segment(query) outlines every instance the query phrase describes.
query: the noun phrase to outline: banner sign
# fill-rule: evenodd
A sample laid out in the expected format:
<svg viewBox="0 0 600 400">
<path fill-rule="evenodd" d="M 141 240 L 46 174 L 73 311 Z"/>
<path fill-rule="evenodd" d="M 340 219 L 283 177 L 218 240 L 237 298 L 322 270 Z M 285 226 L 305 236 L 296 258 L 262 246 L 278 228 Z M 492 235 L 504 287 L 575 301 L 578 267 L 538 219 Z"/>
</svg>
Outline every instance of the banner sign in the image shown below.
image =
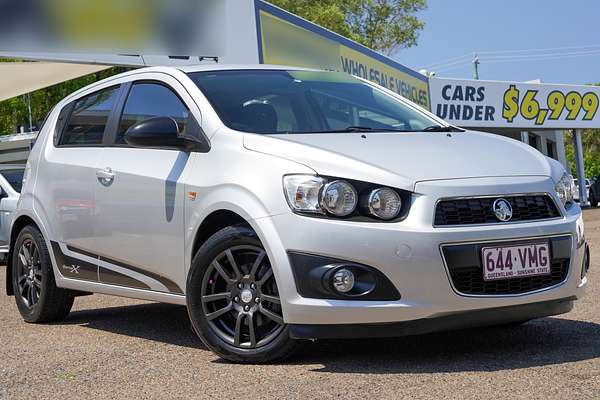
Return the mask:
<svg viewBox="0 0 600 400">
<path fill-rule="evenodd" d="M 391 90 L 430 110 L 428 81 L 425 76 L 361 45 L 262 1 L 256 0 L 256 6 L 259 40 L 260 62 L 266 64 L 287 65 L 340 71 L 367 79 Z"/>
<path fill-rule="evenodd" d="M 600 117 L 598 113 L 600 93 L 600 87 L 590 86 L 562 85 L 527 83 L 431 78 L 430 83 L 432 110 L 436 115 L 453 124 L 466 127 L 536 128 L 564 129 L 577 128 L 600 128 Z"/>
</svg>

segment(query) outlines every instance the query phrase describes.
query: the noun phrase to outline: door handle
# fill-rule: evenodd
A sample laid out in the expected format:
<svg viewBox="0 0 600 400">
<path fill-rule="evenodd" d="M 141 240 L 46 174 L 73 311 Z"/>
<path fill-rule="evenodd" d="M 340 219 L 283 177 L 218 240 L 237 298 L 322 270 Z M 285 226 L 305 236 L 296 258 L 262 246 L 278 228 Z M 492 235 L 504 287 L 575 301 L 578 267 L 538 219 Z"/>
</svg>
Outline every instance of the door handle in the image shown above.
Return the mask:
<svg viewBox="0 0 600 400">
<path fill-rule="evenodd" d="M 104 168 L 104 169 L 96 171 L 96 175 L 99 181 L 104 185 L 110 185 L 114 179 L 115 175 L 112 171 L 112 169 L 108 167 Z"/>
</svg>

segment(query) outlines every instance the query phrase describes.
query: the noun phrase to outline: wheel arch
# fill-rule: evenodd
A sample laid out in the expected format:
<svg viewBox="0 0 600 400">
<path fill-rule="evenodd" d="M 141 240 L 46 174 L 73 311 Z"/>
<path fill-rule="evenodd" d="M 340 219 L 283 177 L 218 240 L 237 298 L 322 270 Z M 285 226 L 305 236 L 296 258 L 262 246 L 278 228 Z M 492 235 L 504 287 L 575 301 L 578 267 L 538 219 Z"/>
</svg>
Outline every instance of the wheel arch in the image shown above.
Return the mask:
<svg viewBox="0 0 600 400">
<path fill-rule="evenodd" d="M 197 251 L 208 238 L 220 230 L 229 226 L 244 224 L 254 229 L 248 221 L 238 213 L 228 209 L 219 209 L 214 211 L 213 211 L 204 218 L 196 230 L 192 244 L 191 251 L 191 258 L 193 258 Z"/>
<path fill-rule="evenodd" d="M 285 208 L 289 208 L 283 198 L 265 195 L 261 196 L 262 190 L 253 191 L 243 185 L 235 184 L 225 184 L 206 191 L 198 187 L 198 192 L 202 199 L 202 203 L 187 202 L 186 206 L 185 261 L 185 273 L 188 274 L 193 258 L 197 251 L 208 237 L 224 227 L 237 224 L 246 224 L 252 228 L 264 244 L 265 236 L 262 231 L 260 221 L 266 217 L 283 212 Z M 196 189 L 194 185 L 185 190 Z"/>
<path fill-rule="evenodd" d="M 198 218 L 194 228 L 189 228 L 189 235 L 186 239 L 187 244 L 186 249 L 185 271 L 186 277 L 190 270 L 194 256 L 205 241 L 218 231 L 229 226 L 242 224 L 247 226 L 255 232 L 271 259 L 274 255 L 271 240 L 266 240 L 269 236 L 272 240 L 272 224 L 268 223 L 269 218 L 264 218 L 254 219 L 243 209 L 236 205 L 224 204 L 220 204 L 219 207 L 215 207 L 206 212 L 204 218 Z M 275 275 L 279 282 L 278 272 L 276 270 Z"/>
</svg>

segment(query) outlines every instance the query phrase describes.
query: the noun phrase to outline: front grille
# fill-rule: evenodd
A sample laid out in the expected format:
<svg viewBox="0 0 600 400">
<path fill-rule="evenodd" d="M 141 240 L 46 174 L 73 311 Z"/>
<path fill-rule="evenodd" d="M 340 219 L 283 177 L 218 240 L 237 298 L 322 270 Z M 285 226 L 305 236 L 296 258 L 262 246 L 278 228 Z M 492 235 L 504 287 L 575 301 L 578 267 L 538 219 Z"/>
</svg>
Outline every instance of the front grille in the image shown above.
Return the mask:
<svg viewBox="0 0 600 400">
<path fill-rule="evenodd" d="M 569 260 L 564 260 L 551 263 L 551 275 L 527 277 L 493 281 L 483 281 L 483 269 L 480 265 L 468 268 L 451 271 L 450 274 L 454 285 L 457 291 L 467 294 L 482 295 L 496 295 L 519 294 L 537 290 L 553 286 L 565 280 L 567 275 Z"/>
<path fill-rule="evenodd" d="M 485 281 L 483 277 L 483 264 L 481 258 L 481 248 L 486 247 L 519 245 L 515 242 L 494 244 L 487 243 L 481 244 L 452 245 L 443 248 L 443 254 L 452 284 L 458 293 L 472 295 L 508 295 L 521 294 L 554 286 L 565 281 L 569 270 L 571 246 L 571 239 L 567 236 L 548 239 L 550 243 L 551 275 L 524 277 L 490 281 Z M 532 241 L 525 241 L 520 244 L 528 244 Z"/>
<path fill-rule="evenodd" d="M 559 217 L 560 213 L 551 197 L 545 194 L 535 195 L 524 195 L 491 197 L 451 199 L 439 201 L 436 206 L 435 214 L 434 225 L 439 226 L 446 226 L 476 224 L 492 224 L 502 222 L 495 216 L 492 206 L 495 200 L 502 198 L 511 203 L 513 214 L 509 222 L 530 221 L 547 219 Z"/>
</svg>

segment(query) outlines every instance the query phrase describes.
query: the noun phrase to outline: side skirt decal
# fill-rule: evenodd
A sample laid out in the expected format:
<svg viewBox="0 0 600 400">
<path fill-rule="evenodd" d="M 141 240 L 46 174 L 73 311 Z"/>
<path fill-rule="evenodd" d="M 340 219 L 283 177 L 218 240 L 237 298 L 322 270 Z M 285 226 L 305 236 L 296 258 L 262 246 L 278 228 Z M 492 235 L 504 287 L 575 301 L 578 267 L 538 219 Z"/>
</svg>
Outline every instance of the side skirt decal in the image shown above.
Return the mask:
<svg viewBox="0 0 600 400">
<path fill-rule="evenodd" d="M 99 282 L 128 287 L 134 288 L 147 289 L 152 289 L 149 285 L 136 279 L 126 275 L 109 269 L 104 267 L 100 266 L 98 270 Z"/>
<path fill-rule="evenodd" d="M 52 241 L 51 243 L 53 252 L 60 272 L 63 276 L 70 278 L 97 282 L 98 280 L 97 265 L 91 262 L 68 256 L 63 253 L 60 248 L 59 243 Z"/>
<path fill-rule="evenodd" d="M 85 280 L 116 285 L 133 288 L 146 289 L 168 293 L 183 294 L 181 288 L 174 282 L 160 275 L 105 257 L 96 255 L 88 251 L 84 250 L 66 244 L 51 241 L 52 249 L 62 275 L 69 278 Z"/>
<path fill-rule="evenodd" d="M 114 260 L 103 256 L 99 256 L 100 263 L 107 263 L 138 273 L 142 274 L 159 282 L 167 288 L 168 292 L 178 294 L 183 294 L 183 292 L 179 286 L 174 282 L 167 278 L 152 272 L 143 270 L 143 269 Z M 102 273 L 102 267 L 101 269 L 101 275 Z"/>
</svg>

